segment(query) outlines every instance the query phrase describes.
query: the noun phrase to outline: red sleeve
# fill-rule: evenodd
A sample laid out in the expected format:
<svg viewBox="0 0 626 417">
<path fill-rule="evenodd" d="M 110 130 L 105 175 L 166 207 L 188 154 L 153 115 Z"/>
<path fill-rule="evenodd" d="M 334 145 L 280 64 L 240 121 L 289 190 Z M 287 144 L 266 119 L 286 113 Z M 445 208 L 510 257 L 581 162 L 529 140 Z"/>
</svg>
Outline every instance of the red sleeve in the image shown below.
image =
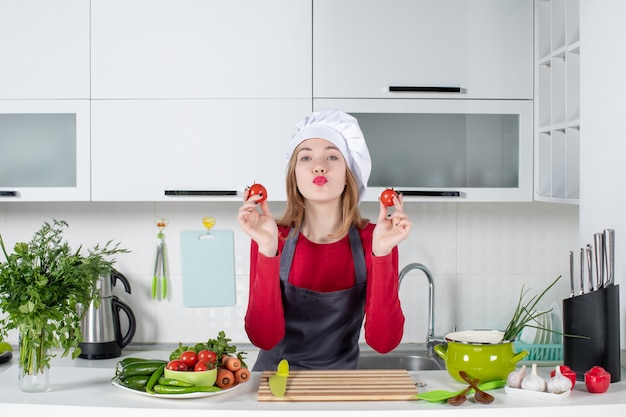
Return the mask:
<svg viewBox="0 0 626 417">
<path fill-rule="evenodd" d="M 368 270 L 365 313 L 365 339 L 368 345 L 380 353 L 386 353 L 394 349 L 402 340 L 405 319 L 401 308 L 399 296 L 398 265 L 398 252 L 397 247 L 393 249 L 392 253 L 386 256 L 378 257 L 373 256 L 371 249 L 371 232 L 368 239 L 365 235 L 363 241 Z"/>
<path fill-rule="evenodd" d="M 280 255 L 273 257 L 267 257 L 259 253 L 257 243 L 252 241 L 251 245 L 250 266 L 250 281 L 248 305 L 245 320 L 245 329 L 250 340 L 255 346 L 265 350 L 272 349 L 285 335 L 285 324 L 279 276 L 280 260 Z"/>
</svg>

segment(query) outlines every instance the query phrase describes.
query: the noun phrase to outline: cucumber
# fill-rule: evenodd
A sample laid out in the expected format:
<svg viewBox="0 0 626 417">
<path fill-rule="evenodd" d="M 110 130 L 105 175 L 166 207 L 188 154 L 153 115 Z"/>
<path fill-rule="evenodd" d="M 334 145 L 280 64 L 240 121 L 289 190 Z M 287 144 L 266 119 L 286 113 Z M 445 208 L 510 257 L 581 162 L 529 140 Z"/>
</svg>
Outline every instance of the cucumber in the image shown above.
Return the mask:
<svg viewBox="0 0 626 417">
<path fill-rule="evenodd" d="M 120 374 L 123 370 L 125 368 L 129 365 L 133 363 L 144 362 L 155 362 L 166 363 L 168 362 L 164 360 L 154 359 L 149 359 L 134 357 L 127 357 L 122 360 L 118 361 L 116 365 L 116 375 Z"/>
<path fill-rule="evenodd" d="M 119 374 L 121 380 L 132 376 L 141 375 L 145 375 L 150 376 L 161 367 L 165 367 L 166 361 L 156 360 L 158 361 L 146 361 L 134 362 L 129 364 L 123 368 Z"/>
</svg>

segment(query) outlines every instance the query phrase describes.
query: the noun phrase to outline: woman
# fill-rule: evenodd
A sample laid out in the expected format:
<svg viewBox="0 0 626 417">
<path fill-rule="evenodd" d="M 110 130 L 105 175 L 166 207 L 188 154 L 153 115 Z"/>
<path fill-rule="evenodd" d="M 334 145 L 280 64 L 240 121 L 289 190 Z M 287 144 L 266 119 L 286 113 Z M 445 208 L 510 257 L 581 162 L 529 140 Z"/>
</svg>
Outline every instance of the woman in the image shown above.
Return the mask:
<svg viewBox="0 0 626 417">
<path fill-rule="evenodd" d="M 361 218 L 358 205 L 364 194 L 371 167 L 369 152 L 357 120 L 348 114 L 334 110 L 322 110 L 312 114 L 297 124 L 287 152 L 287 202 L 284 214 L 276 221 L 265 201 L 259 203 L 261 196 L 249 196 L 247 189 L 237 217 L 241 227 L 252 238 L 251 249 L 249 302 L 245 320 L 245 327 L 251 342 L 261 349 L 253 370 L 275 369 L 281 359 L 288 359 L 291 369 L 350 369 L 358 366 L 360 332 L 364 320 L 365 341 L 376 351 L 385 353 L 396 347 L 402 338 L 404 319 L 398 296 L 398 260 L 397 245 L 409 235 L 411 224 L 403 210 L 402 196 L 394 197 L 394 212 L 388 215 L 386 207 L 381 203 L 376 226 Z"/>
</svg>

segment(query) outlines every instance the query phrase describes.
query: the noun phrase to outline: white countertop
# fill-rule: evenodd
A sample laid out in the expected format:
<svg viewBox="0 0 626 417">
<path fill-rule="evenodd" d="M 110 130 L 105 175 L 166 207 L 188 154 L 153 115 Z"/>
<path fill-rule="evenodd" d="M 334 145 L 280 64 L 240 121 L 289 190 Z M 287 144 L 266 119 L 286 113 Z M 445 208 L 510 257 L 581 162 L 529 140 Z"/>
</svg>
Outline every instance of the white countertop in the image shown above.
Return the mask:
<svg viewBox="0 0 626 417">
<path fill-rule="evenodd" d="M 527 417 L 529 412 L 567 412 L 568 416 L 587 416 L 591 413 L 605 416 L 622 415 L 626 412 L 626 382 L 622 375 L 622 381 L 612 384 L 605 394 L 590 394 L 586 390 L 583 382 L 578 381 L 570 396 L 560 400 L 532 400 L 509 395 L 502 389 L 491 391 L 495 398 L 494 403 L 487 405 L 479 404 L 471 400 L 457 407 L 444 404 L 421 401 L 313 402 L 257 402 L 257 395 L 261 374 L 253 371 L 251 380 L 231 392 L 204 398 L 186 399 L 173 399 L 155 398 L 133 393 L 111 385 L 116 362 L 126 356 L 167 359 L 169 351 L 128 351 L 120 358 L 101 360 L 54 358 L 50 372 L 50 391 L 43 393 L 24 393 L 18 389 L 16 356 L 10 362 L 0 366 L 0 402 L 3 416 L 17 416 L 40 412 L 47 416 L 80 417 L 114 416 L 153 417 L 172 417 L 183 411 L 186 416 L 200 415 L 207 417 L 207 410 L 228 410 L 228 415 L 263 416 L 292 415 L 295 411 L 300 415 L 316 415 L 331 412 L 345 416 L 380 416 L 381 411 L 393 411 L 394 416 L 439 415 L 487 416 L 492 415 L 520 416 Z M 418 371 L 410 373 L 414 381 L 427 384 L 420 391 L 439 389 L 460 390 L 465 386 L 455 381 L 444 371 Z M 540 374 L 546 378 L 552 368 L 540 368 Z"/>
</svg>

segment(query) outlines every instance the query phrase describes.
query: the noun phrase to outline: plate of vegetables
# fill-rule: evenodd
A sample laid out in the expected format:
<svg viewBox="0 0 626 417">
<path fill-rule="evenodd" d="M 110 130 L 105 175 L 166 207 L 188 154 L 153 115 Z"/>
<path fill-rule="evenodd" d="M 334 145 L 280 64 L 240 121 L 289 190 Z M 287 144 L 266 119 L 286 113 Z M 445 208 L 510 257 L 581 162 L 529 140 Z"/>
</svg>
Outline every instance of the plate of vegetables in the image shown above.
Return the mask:
<svg viewBox="0 0 626 417">
<path fill-rule="evenodd" d="M 250 373 L 243 359 L 243 352 L 236 352 L 236 346 L 230 344 L 222 330 L 216 339 L 211 339 L 206 343 L 199 343 L 193 346 L 185 346 L 180 344 L 178 349 L 170 353 L 169 360 L 138 358 L 126 358 L 118 362 L 116 369 L 116 374 L 112 379 L 112 384 L 118 388 L 142 395 L 160 398 L 173 398 L 177 399 L 209 397 L 229 392 L 239 387 L 250 379 Z"/>
</svg>

